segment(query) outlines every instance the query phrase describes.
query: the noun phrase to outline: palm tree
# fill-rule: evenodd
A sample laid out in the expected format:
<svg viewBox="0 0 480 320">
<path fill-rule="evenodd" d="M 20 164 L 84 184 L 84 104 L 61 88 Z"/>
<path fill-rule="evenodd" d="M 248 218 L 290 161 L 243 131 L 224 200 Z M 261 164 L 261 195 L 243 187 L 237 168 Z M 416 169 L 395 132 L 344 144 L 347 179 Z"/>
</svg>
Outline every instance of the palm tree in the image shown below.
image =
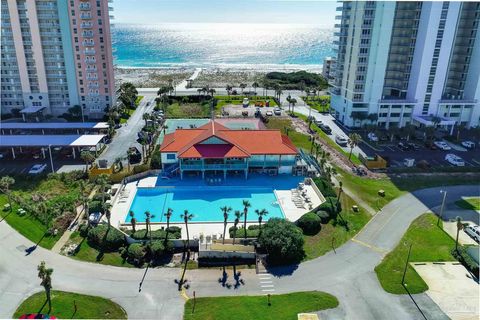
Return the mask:
<svg viewBox="0 0 480 320">
<path fill-rule="evenodd" d="M 228 220 L 228 213 L 233 209 L 230 207 L 225 206 L 220 208 L 223 213 L 224 221 L 224 229 L 223 233 L 222 244 L 226 243 L 225 242 L 226 229 Z"/>
<path fill-rule="evenodd" d="M 261 224 L 264 216 L 268 215 L 268 211 L 265 209 L 260 209 L 262 210 L 256 209 L 255 212 L 258 216 L 259 228 L 261 231 Z"/>
<path fill-rule="evenodd" d="M 234 223 L 233 234 L 233 244 L 235 244 L 236 233 L 238 228 L 239 227 L 237 227 L 240 221 L 240 219 L 243 214 L 238 210 L 237 209 L 234 213 L 235 217 Z"/>
<path fill-rule="evenodd" d="M 247 220 L 248 208 L 252 206 L 248 200 L 243 200 L 244 212 L 243 211 L 244 219 L 244 237 L 246 240 L 247 236 L 247 230 L 246 226 Z"/>
<path fill-rule="evenodd" d="M 87 214 L 88 214 L 88 199 L 89 193 L 88 186 L 89 186 L 87 181 L 85 180 L 80 180 L 79 182 L 80 198 L 83 208 L 84 213 Z"/>
<path fill-rule="evenodd" d="M 230 94 L 232 89 L 233 89 L 232 85 L 228 84 L 227 84 L 225 89 L 226 89 L 228 97 L 230 98 Z"/>
<path fill-rule="evenodd" d="M 45 264 L 45 261 L 43 261 L 37 266 L 38 276 L 41 280 L 41 285 L 44 287 L 48 304 L 49 305 L 49 309 L 49 313 L 51 309 L 51 297 L 52 281 L 51 276 L 53 272 L 53 268 L 47 268 Z"/>
<path fill-rule="evenodd" d="M 142 118 L 145 122 L 145 126 L 147 126 L 148 119 L 149 121 L 151 117 L 150 114 L 146 113 L 145 112 L 142 116 Z"/>
<path fill-rule="evenodd" d="M 105 203 L 106 193 L 106 189 L 108 185 L 108 177 L 106 174 L 102 174 L 98 176 L 96 180 L 96 183 L 99 187 L 102 198 L 102 203 Z"/>
<path fill-rule="evenodd" d="M 460 230 L 463 230 L 464 226 L 461 220 L 461 217 L 457 216 L 456 219 L 456 223 L 457 231 L 455 243 L 455 249 L 458 253 L 458 242 L 459 234 Z"/>
<path fill-rule="evenodd" d="M 348 143 L 350 147 L 349 160 L 351 160 L 352 153 L 354 148 L 361 142 L 361 137 L 359 134 L 355 133 L 351 133 L 349 136 L 349 140 Z"/>
<path fill-rule="evenodd" d="M 108 224 L 108 228 L 112 227 L 111 226 L 111 214 L 110 210 L 112 206 L 110 203 L 103 202 L 101 207 L 107 219 Z"/>
<path fill-rule="evenodd" d="M 209 88 L 211 89 L 208 89 L 208 93 L 210 93 L 212 98 L 213 98 L 216 92 L 217 91 L 213 88 Z"/>
<path fill-rule="evenodd" d="M 292 116 L 294 113 L 294 109 L 295 105 L 297 102 L 298 101 L 294 98 L 292 98 L 290 99 L 290 103 L 292 106 Z"/>
<path fill-rule="evenodd" d="M 247 86 L 248 85 L 244 83 L 240 83 L 240 85 L 239 85 L 241 89 L 243 95 L 244 90 Z"/>
<path fill-rule="evenodd" d="M 95 156 L 89 151 L 82 151 L 80 155 L 81 159 L 85 162 L 86 166 L 86 170 L 85 172 L 87 173 L 89 168 L 89 164 L 93 162 L 95 160 Z"/>
<path fill-rule="evenodd" d="M 152 241 L 151 222 L 151 219 L 156 217 L 150 213 L 151 212 L 147 211 L 144 213 L 146 218 L 145 220 L 146 228 L 145 238 L 147 236 L 147 232 L 149 234 L 150 242 Z"/>
<path fill-rule="evenodd" d="M 173 211 L 173 209 L 169 208 L 168 208 L 166 213 L 163 215 L 166 217 L 167 225 L 166 232 L 165 243 L 168 239 L 169 227 L 170 221 Z"/>
<path fill-rule="evenodd" d="M 254 89 L 256 95 L 256 90 L 259 86 L 258 82 L 254 81 L 256 82 L 253 82 L 252 86 Z"/>
<path fill-rule="evenodd" d="M 186 256 L 187 257 L 185 263 L 184 268 L 179 284 L 179 291 L 184 282 L 184 278 L 188 261 L 189 259 L 189 255 L 187 255 L 187 245 L 189 248 L 189 238 L 188 221 L 192 219 L 193 218 L 193 214 L 191 214 L 187 211 L 189 210 L 185 210 L 183 214 L 181 214 L 181 217 L 184 221 L 186 229 L 187 236 L 187 240 L 186 244 L 187 244 L 184 248 L 185 252 L 184 253 Z"/>
<path fill-rule="evenodd" d="M 340 202 L 340 198 L 343 191 L 343 185 L 342 181 L 339 181 L 339 192 L 337 198 L 337 203 L 336 205 L 337 209 Z"/>
<path fill-rule="evenodd" d="M 129 216 L 132 218 L 130 220 L 131 224 L 133 233 L 137 232 L 136 231 L 136 221 L 137 223 L 135 216 L 134 218 L 134 213 L 131 209 L 129 212 Z"/>
<path fill-rule="evenodd" d="M 6 194 L 7 195 L 10 208 L 10 212 L 12 209 L 11 197 L 10 186 L 13 185 L 15 183 L 15 179 L 9 176 L 3 176 L 0 180 L 0 190 L 1 192 Z"/>
</svg>

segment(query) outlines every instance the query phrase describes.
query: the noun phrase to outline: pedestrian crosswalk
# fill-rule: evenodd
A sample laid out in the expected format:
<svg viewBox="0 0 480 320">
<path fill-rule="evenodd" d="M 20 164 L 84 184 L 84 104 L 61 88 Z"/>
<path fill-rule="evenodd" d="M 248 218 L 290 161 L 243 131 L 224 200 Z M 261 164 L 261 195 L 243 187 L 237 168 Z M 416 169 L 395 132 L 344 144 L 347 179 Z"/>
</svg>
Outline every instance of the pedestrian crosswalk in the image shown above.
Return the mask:
<svg viewBox="0 0 480 320">
<path fill-rule="evenodd" d="M 263 292 L 266 294 L 270 293 L 275 291 L 275 287 L 273 282 L 272 275 L 268 273 L 259 273 L 257 275 L 259 279 L 259 284 L 262 292 Z"/>
</svg>

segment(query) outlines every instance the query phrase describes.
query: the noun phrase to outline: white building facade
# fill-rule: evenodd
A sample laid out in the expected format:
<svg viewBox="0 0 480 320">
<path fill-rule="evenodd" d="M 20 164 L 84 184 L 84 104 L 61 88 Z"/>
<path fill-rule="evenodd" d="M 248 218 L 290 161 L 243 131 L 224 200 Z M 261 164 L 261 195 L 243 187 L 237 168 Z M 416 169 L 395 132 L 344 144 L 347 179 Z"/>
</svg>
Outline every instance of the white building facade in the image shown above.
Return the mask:
<svg viewBox="0 0 480 320">
<path fill-rule="evenodd" d="M 446 124 L 460 124 L 469 127 L 478 126 L 480 115 L 480 35 L 478 28 L 480 21 L 480 2 L 407 2 L 343 1 L 337 9 L 342 14 L 335 17 L 341 22 L 335 25 L 338 30 L 335 34 L 338 38 L 336 43 L 337 55 L 331 89 L 333 115 L 347 127 L 356 127 L 366 123 L 376 123 L 381 127 L 402 127 L 409 124 L 422 125 L 430 125 L 434 117 Z"/>
</svg>

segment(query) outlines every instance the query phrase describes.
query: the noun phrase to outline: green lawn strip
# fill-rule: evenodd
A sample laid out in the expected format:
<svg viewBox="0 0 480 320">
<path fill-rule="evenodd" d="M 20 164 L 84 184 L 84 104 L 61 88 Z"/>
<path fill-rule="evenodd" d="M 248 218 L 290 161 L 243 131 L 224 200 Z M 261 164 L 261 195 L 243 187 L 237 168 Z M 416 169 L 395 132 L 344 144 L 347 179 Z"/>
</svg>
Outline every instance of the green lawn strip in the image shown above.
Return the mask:
<svg viewBox="0 0 480 320">
<path fill-rule="evenodd" d="M 321 139 L 331 147 L 336 150 L 342 154 L 348 159 L 349 155 L 349 152 L 344 151 L 333 139 L 314 124 L 312 124 L 311 127 L 318 135 Z M 355 154 L 352 154 L 351 159 L 352 163 L 356 165 L 361 165 L 362 163 L 361 162 Z M 306 122 L 307 122 L 307 116 L 299 113 L 295 113 L 295 115 Z"/>
<path fill-rule="evenodd" d="M 217 100 L 217 107 L 222 107 L 225 105 L 231 104 L 235 105 L 239 105 L 243 104 L 243 100 L 244 98 L 248 98 L 250 103 L 250 105 L 255 104 L 257 102 L 265 103 L 266 100 L 269 100 L 269 106 L 272 107 L 276 107 L 277 105 L 273 97 L 269 96 L 265 98 L 264 96 L 252 96 L 246 97 L 248 96 L 214 96 Z"/>
<path fill-rule="evenodd" d="M 313 259 L 323 255 L 332 250 L 332 242 L 335 249 L 337 248 L 349 240 L 363 228 L 371 218 L 371 215 L 369 214 L 359 206 L 359 212 L 353 212 L 352 205 L 356 204 L 353 199 L 344 194 L 343 194 L 341 198 L 342 209 L 341 218 L 338 216 L 337 221 L 332 220 L 327 224 L 322 224 L 322 229 L 314 236 L 304 235 L 305 245 L 304 243 L 305 260 Z M 348 229 L 339 224 L 342 217 L 347 223 Z"/>
<path fill-rule="evenodd" d="M 373 179 L 350 174 L 338 168 L 337 171 L 341 176 L 336 178 L 343 182 L 344 186 L 351 190 L 374 209 L 380 210 L 383 206 L 404 193 L 404 192 L 395 185 L 389 178 Z M 381 197 L 377 194 L 379 190 L 385 190 L 385 197 Z"/>
<path fill-rule="evenodd" d="M 290 119 L 282 118 L 270 118 L 268 122 L 265 124 L 268 129 L 280 129 L 284 135 L 288 127 L 288 135 L 291 140 L 296 147 L 301 148 L 306 150 L 310 150 L 311 143 L 308 136 L 304 134 L 297 132 L 293 127 Z"/>
<path fill-rule="evenodd" d="M 182 103 L 181 105 L 177 102 L 172 104 L 167 107 L 166 114 L 168 118 L 205 118 L 210 116 L 210 107 L 209 103 L 199 104 L 201 103 Z"/>
<path fill-rule="evenodd" d="M 70 238 L 70 242 L 77 243 L 77 244 L 81 243 L 80 248 L 76 254 L 70 257 L 77 260 L 78 260 L 106 265 L 121 267 L 130 267 L 132 268 L 136 267 L 129 263 L 123 258 L 119 252 L 106 252 L 102 254 L 99 250 L 90 246 L 87 241 L 87 240 L 80 236 L 79 232 L 73 232 Z"/>
<path fill-rule="evenodd" d="M 129 114 L 127 118 L 122 118 L 121 116 L 120 120 L 121 125 L 122 124 L 126 123 L 131 116 L 135 111 L 135 109 L 127 109 L 129 108 L 125 109 L 125 113 Z"/>
<path fill-rule="evenodd" d="M 127 319 L 126 312 L 119 305 L 108 299 L 100 297 L 53 290 L 51 293 L 52 308 L 49 314 L 61 319 Z M 35 294 L 23 301 L 16 311 L 13 317 L 18 319 L 22 314 L 37 313 L 48 313 L 48 305 L 46 302 L 46 297 L 44 291 Z M 75 313 L 74 302 L 78 308 Z"/>
<path fill-rule="evenodd" d="M 138 95 L 135 101 L 135 105 L 138 106 L 143 98 L 144 98 L 144 96 Z"/>
<path fill-rule="evenodd" d="M 437 227 L 437 217 L 431 213 L 426 213 L 414 220 L 403 237 L 393 251 L 386 255 L 382 261 L 375 269 L 378 278 L 385 291 L 396 294 L 405 294 L 407 293 L 401 283 L 407 257 L 409 244 L 413 244 L 410 257 L 410 262 L 426 262 L 449 261 L 455 260 L 450 253 L 455 244 L 454 240 L 442 229 L 442 224 Z M 428 286 L 410 265 L 408 265 L 405 282 L 410 293 L 420 293 L 427 290 Z"/>
<path fill-rule="evenodd" d="M 192 315 L 193 299 L 188 300 L 185 304 L 184 319 L 187 320 L 199 319 L 206 320 L 218 320 L 222 319 L 237 320 L 251 319 L 262 320 L 286 320 L 297 319 L 297 313 L 313 312 L 337 307 L 339 303 L 335 297 L 327 293 L 315 291 L 301 292 L 279 295 L 270 295 L 271 306 L 268 305 L 267 296 L 246 296 L 224 297 L 208 297 L 196 298 L 194 313 Z"/>
<path fill-rule="evenodd" d="M 42 223 L 29 213 L 23 216 L 18 215 L 17 211 L 19 207 L 16 203 L 12 203 L 13 208 L 12 212 L 6 211 L 0 211 L 0 217 L 6 221 L 10 226 L 22 235 L 31 241 L 38 244 L 38 245 L 47 249 L 51 249 L 61 236 L 61 234 L 57 234 L 56 236 L 44 236 L 47 229 Z M 3 193 L 0 197 L 0 208 L 3 208 L 4 205 L 8 203 L 7 197 Z"/>
<path fill-rule="evenodd" d="M 311 97 L 301 96 L 302 100 L 309 106 L 314 109 L 320 112 L 328 112 L 330 109 L 330 103 L 329 96 Z M 326 104 L 323 104 L 320 102 L 324 100 L 328 100 Z"/>
<path fill-rule="evenodd" d="M 480 198 L 478 197 L 473 197 L 469 198 L 464 198 L 455 202 L 455 204 L 459 207 L 463 209 L 472 210 L 480 210 Z"/>
<path fill-rule="evenodd" d="M 391 183 L 401 190 L 406 191 L 411 191 L 428 188 L 441 186 L 460 185 L 477 185 L 480 178 L 480 175 L 477 174 L 473 175 L 456 175 L 448 176 L 450 175 L 440 174 L 431 173 L 427 175 L 417 175 L 401 176 L 391 175 Z"/>
</svg>

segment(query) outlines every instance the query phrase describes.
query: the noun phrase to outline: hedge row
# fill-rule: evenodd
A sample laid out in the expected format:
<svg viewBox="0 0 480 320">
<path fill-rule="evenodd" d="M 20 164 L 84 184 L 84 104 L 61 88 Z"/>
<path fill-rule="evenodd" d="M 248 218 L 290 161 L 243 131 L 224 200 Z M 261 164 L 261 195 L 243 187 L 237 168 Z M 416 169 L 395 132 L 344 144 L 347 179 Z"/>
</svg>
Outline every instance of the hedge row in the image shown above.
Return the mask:
<svg viewBox="0 0 480 320">
<path fill-rule="evenodd" d="M 251 226 L 247 227 L 247 238 L 257 238 L 260 230 L 258 225 L 249 225 Z M 244 236 L 245 231 L 243 227 L 237 227 L 236 236 L 236 238 L 243 238 Z M 233 226 L 229 228 L 229 233 L 231 238 L 233 237 L 234 233 L 234 228 Z"/>
<path fill-rule="evenodd" d="M 134 239 L 141 240 L 146 239 L 150 239 L 150 235 L 145 228 L 140 230 L 136 230 L 136 232 L 131 234 L 130 236 Z M 169 232 L 168 235 L 169 239 L 180 239 L 181 237 L 181 228 L 179 227 L 173 226 L 168 228 Z M 165 239 L 166 235 L 166 230 L 164 229 L 161 229 L 157 230 L 152 230 L 151 235 L 152 239 Z"/>
</svg>

